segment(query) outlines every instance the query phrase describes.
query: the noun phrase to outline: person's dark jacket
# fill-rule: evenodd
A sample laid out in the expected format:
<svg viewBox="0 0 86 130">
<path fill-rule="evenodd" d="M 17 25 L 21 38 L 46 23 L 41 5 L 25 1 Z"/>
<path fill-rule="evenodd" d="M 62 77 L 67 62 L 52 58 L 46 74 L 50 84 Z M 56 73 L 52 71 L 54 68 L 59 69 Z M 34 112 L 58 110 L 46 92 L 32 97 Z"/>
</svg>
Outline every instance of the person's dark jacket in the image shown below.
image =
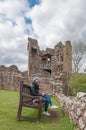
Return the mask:
<svg viewBox="0 0 86 130">
<path fill-rule="evenodd" d="M 36 96 L 42 96 L 41 92 L 40 94 L 39 91 L 39 86 L 37 86 L 33 84 L 30 86 L 30 91 L 31 95 Z"/>
</svg>

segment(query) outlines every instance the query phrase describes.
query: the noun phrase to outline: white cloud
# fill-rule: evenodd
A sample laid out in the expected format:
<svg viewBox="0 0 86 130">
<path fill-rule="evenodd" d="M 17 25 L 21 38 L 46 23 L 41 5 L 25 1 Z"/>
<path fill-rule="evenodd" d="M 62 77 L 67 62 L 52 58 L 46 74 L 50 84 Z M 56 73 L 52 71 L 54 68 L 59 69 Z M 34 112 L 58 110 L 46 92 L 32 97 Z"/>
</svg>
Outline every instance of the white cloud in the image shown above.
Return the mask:
<svg viewBox="0 0 86 130">
<path fill-rule="evenodd" d="M 22 0 L 22 2 L 19 0 L 13 0 L 15 1 L 9 0 L 3 0 L 5 1 L 0 1 L 0 64 L 3 64 L 8 66 L 14 64 L 18 66 L 21 70 L 27 70 L 27 35 L 25 33 L 26 28 L 31 28 L 30 25 L 25 24 L 24 17 L 27 10 L 28 12 L 29 8 L 28 6 L 27 8 L 27 2 L 26 0 Z"/>
<path fill-rule="evenodd" d="M 58 42 L 61 41 L 72 40 L 70 41 L 77 40 L 83 40 L 85 43 L 86 31 L 86 15 L 85 17 L 86 9 L 86 1 L 84 0 L 74 0 L 76 1 L 70 0 L 40 0 L 42 4 L 37 5 L 30 9 L 28 6 L 28 0 L 3 0 L 1 1 L 0 2 L 0 60 L 0 64 L 3 64 L 7 65 L 16 64 L 22 70 L 26 70 L 27 68 L 27 37 L 29 36 L 38 39 L 41 48 L 52 47 Z M 31 18 L 32 22 L 32 25 L 28 24 L 25 23 L 24 18 L 25 17 Z M 26 30 L 29 30 L 29 35 L 25 34 Z"/>
<path fill-rule="evenodd" d="M 32 19 L 33 23 L 33 27 L 35 32 L 38 36 L 38 40 L 40 41 L 40 45 L 46 42 L 47 47 L 48 46 L 53 45 L 54 42 L 58 42 L 62 40 L 62 41 L 71 40 L 71 41 L 80 39 L 86 40 L 82 38 L 84 37 L 83 36 L 81 32 L 85 33 L 86 29 L 83 28 L 86 28 L 86 18 L 85 13 L 86 1 L 84 0 L 74 0 L 76 1 L 68 0 L 42 0 L 41 5 L 37 6 L 35 6 L 29 13 L 28 11 L 28 16 Z"/>
<path fill-rule="evenodd" d="M 16 18 L 14 17 L 22 15 L 22 12 L 23 14 L 25 10 L 26 12 L 27 5 L 26 4 L 26 0 L 22 0 L 22 2 L 19 0 L 6 0 L 1 2 L 0 3 L 0 13 L 2 13 L 6 15 L 7 17 L 12 18 Z"/>
</svg>

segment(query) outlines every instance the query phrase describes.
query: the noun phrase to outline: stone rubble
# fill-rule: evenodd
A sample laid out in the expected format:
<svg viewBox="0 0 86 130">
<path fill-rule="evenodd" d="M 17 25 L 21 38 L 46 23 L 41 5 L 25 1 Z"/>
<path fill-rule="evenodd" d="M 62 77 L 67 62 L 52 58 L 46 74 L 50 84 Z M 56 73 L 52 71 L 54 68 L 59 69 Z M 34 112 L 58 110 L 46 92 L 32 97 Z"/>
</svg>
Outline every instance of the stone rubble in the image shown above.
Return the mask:
<svg viewBox="0 0 86 130">
<path fill-rule="evenodd" d="M 70 96 L 65 96 L 62 89 L 63 89 L 63 84 L 52 83 L 53 93 L 54 97 L 59 101 L 63 111 L 65 113 L 68 115 L 69 115 L 70 121 L 71 119 L 78 128 L 75 130 L 86 130 L 86 93 L 81 92 L 77 93 L 76 97 Z"/>
</svg>

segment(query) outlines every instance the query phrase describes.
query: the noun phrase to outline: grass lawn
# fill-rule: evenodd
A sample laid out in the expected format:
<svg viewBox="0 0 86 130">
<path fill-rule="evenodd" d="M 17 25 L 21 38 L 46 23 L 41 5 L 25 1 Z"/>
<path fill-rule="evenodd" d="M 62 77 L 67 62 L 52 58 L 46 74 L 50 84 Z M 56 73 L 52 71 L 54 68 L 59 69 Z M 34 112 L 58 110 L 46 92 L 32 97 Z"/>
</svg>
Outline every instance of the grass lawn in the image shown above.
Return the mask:
<svg viewBox="0 0 86 130">
<path fill-rule="evenodd" d="M 53 117 L 53 121 L 50 117 L 47 117 L 42 114 L 41 122 L 38 124 L 35 122 L 25 121 L 21 121 L 17 122 L 16 119 L 18 107 L 19 97 L 19 93 L 14 91 L 4 90 L 0 90 L 0 130 L 75 130 L 75 129 L 74 125 L 70 122 L 68 117 L 65 115 L 63 115 L 60 106 L 58 110 L 55 110 L 57 114 L 57 116 L 55 116 L 55 120 Z M 31 110 L 30 115 L 33 114 L 31 115 L 36 115 L 36 110 L 30 109 Z M 22 111 L 24 112 L 23 113 L 27 115 L 29 115 L 29 111 L 30 110 L 26 109 Z M 52 99 L 55 104 L 58 105 L 60 104 L 54 99 Z"/>
</svg>

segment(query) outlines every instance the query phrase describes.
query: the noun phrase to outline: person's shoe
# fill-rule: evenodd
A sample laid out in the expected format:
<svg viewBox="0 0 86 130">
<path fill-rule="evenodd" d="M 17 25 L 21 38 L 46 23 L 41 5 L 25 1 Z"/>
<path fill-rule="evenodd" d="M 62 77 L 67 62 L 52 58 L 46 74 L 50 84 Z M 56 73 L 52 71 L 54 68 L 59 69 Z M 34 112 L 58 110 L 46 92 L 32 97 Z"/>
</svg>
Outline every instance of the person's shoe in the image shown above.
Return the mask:
<svg viewBox="0 0 86 130">
<path fill-rule="evenodd" d="M 51 109 L 56 109 L 60 107 L 54 105 L 53 105 L 52 104 Z"/>
<path fill-rule="evenodd" d="M 50 116 L 50 113 L 48 111 L 44 111 L 43 114 L 47 116 Z"/>
</svg>

